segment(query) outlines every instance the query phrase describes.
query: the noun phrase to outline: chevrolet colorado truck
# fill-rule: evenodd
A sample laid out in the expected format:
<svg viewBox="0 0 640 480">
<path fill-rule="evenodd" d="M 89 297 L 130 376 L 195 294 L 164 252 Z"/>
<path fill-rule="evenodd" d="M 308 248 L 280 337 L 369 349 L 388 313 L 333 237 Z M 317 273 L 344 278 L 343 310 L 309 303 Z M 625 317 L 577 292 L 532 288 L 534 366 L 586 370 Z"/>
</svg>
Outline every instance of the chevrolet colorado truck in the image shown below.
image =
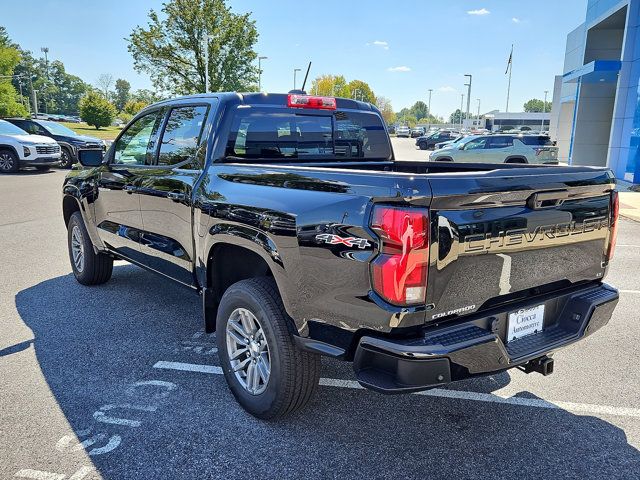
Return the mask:
<svg viewBox="0 0 640 480">
<path fill-rule="evenodd" d="M 95 285 L 109 281 L 115 259 L 122 259 L 164 276 L 201 297 L 205 329 L 216 334 L 221 365 L 230 390 L 245 410 L 262 419 L 276 418 L 305 406 L 318 386 L 321 355 L 353 362 L 356 379 L 365 387 L 384 393 L 413 392 L 516 367 L 526 372 L 552 373 L 554 352 L 595 332 L 609 321 L 618 300 L 618 291 L 603 282 L 614 250 L 618 220 L 618 200 L 613 173 L 606 168 L 396 161 L 385 125 L 375 106 L 348 99 L 310 96 L 296 90 L 290 94 L 226 93 L 189 96 L 150 105 L 132 120 L 106 152 L 85 150 L 64 182 L 62 203 L 72 270 L 80 284 Z"/>
</svg>

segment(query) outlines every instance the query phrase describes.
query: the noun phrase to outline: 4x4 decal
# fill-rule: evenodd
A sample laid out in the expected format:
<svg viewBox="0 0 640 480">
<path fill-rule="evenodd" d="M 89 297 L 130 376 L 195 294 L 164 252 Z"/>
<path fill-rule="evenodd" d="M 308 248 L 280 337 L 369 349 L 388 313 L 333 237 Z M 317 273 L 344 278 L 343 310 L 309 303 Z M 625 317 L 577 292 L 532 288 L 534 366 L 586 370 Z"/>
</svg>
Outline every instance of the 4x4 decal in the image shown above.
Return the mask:
<svg viewBox="0 0 640 480">
<path fill-rule="evenodd" d="M 332 245 L 336 245 L 341 244 L 350 247 L 356 246 L 361 249 L 363 249 L 370 246 L 370 242 L 364 238 L 352 237 L 341 237 L 337 235 L 331 234 L 320 234 L 316 236 L 316 240 Z"/>
</svg>

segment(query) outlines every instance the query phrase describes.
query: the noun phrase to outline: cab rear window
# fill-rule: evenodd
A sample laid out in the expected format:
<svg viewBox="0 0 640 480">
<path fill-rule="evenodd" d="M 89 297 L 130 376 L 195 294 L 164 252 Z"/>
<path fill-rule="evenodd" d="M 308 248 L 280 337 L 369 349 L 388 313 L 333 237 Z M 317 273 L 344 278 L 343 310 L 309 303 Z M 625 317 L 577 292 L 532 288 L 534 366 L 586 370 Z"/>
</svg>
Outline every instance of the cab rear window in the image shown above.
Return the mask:
<svg viewBox="0 0 640 480">
<path fill-rule="evenodd" d="M 388 138 L 379 116 L 372 112 L 335 111 L 328 114 L 314 114 L 307 111 L 298 113 L 291 110 L 263 107 L 241 107 L 236 110 L 226 148 L 226 156 L 228 160 L 267 161 L 328 161 L 387 160 L 392 156 Z"/>
</svg>

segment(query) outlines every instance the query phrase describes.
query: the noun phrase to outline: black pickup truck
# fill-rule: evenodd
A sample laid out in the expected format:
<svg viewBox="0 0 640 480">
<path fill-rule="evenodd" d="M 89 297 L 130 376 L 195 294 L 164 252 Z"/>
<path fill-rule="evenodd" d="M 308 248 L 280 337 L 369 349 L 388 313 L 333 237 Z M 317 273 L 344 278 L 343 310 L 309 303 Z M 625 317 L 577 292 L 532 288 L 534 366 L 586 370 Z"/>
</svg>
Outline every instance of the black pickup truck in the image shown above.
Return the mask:
<svg viewBox="0 0 640 480">
<path fill-rule="evenodd" d="M 618 299 L 617 291 L 603 282 L 615 245 L 619 201 L 612 172 L 603 168 L 495 164 L 489 165 L 396 161 L 384 122 L 375 106 L 348 99 L 293 94 L 226 93 L 192 96 L 161 102 L 144 109 L 126 127 L 103 157 L 100 151 L 81 151 L 80 165 L 67 175 L 63 188 L 63 207 L 72 269 L 79 283 L 93 286 L 110 280 L 114 259 L 123 259 L 173 280 L 201 297 L 205 329 L 217 332 L 220 362 L 231 391 L 246 410 L 259 418 L 275 418 L 306 405 L 319 384 L 320 354 L 353 362 L 356 377 L 363 386 L 383 393 L 414 392 L 466 378 L 514 368 L 546 374 L 553 372 L 552 353 L 591 334 L 609 321 Z"/>
</svg>

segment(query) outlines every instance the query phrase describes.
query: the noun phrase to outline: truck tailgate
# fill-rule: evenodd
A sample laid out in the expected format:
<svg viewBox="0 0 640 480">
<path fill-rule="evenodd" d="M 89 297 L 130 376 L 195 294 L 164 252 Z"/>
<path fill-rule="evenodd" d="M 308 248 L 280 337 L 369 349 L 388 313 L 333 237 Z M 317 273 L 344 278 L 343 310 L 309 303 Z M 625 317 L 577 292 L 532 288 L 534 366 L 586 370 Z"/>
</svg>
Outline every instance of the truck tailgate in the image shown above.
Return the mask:
<svg viewBox="0 0 640 480">
<path fill-rule="evenodd" d="M 445 174 L 432 176 L 430 180 L 433 196 L 431 207 L 431 246 L 428 279 L 427 304 L 432 308 L 427 313 L 427 321 L 450 318 L 474 312 L 483 308 L 570 286 L 580 282 L 599 280 L 604 277 L 607 266 L 607 249 L 610 233 L 610 205 L 614 182 L 611 172 L 605 169 L 578 169 L 567 174 L 567 168 L 545 167 L 538 169 L 517 169 L 476 174 Z"/>
</svg>

